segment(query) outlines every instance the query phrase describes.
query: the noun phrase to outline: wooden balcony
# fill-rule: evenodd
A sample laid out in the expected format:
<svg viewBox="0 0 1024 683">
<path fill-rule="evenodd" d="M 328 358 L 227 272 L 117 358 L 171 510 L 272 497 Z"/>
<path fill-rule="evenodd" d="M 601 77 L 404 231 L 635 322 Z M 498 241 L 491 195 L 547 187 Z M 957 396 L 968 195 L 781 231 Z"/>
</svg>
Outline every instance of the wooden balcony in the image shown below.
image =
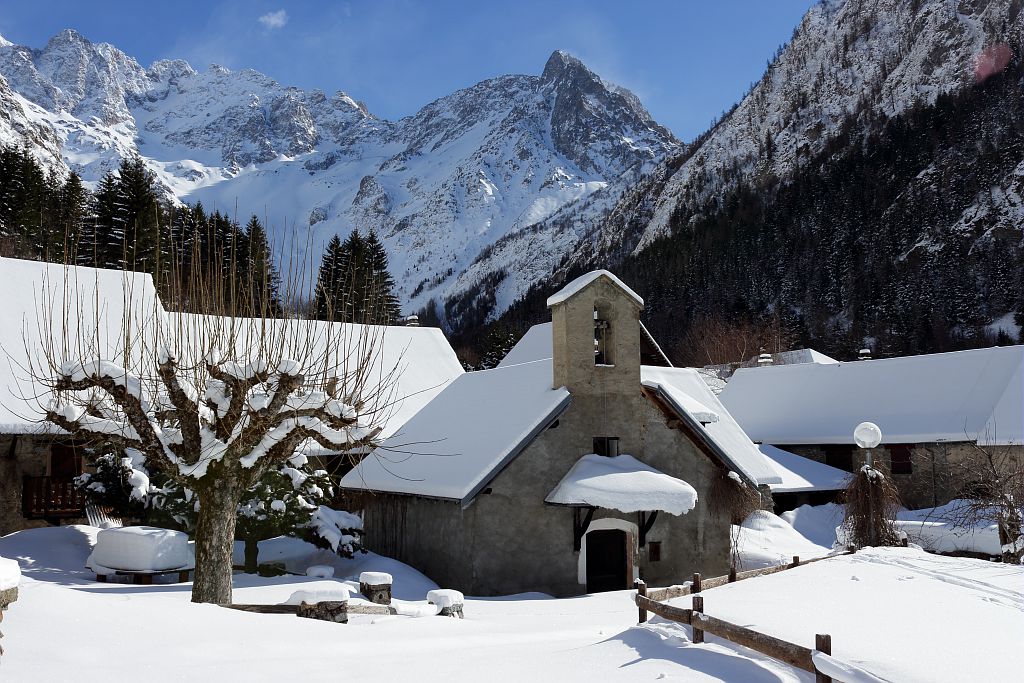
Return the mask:
<svg viewBox="0 0 1024 683">
<path fill-rule="evenodd" d="M 24 477 L 22 497 L 23 516 L 27 519 L 57 520 L 71 518 L 84 517 L 85 498 L 76 488 L 72 477 Z"/>
</svg>

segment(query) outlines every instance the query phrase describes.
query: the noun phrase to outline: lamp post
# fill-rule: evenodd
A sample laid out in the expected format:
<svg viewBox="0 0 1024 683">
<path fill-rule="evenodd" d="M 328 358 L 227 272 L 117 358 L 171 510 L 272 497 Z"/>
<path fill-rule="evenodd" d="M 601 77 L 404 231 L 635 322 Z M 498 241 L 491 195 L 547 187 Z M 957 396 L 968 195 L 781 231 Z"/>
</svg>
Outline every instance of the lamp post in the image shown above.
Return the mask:
<svg viewBox="0 0 1024 683">
<path fill-rule="evenodd" d="M 871 422 L 861 422 L 854 430 L 853 435 L 855 443 L 861 448 L 867 450 L 866 461 L 867 467 L 873 469 L 873 454 L 872 449 L 878 446 L 882 439 L 882 433 L 879 427 Z M 869 538 L 871 546 L 877 546 L 877 531 L 874 523 L 875 491 L 870 471 L 868 474 L 869 494 L 868 498 L 869 524 Z"/>
</svg>

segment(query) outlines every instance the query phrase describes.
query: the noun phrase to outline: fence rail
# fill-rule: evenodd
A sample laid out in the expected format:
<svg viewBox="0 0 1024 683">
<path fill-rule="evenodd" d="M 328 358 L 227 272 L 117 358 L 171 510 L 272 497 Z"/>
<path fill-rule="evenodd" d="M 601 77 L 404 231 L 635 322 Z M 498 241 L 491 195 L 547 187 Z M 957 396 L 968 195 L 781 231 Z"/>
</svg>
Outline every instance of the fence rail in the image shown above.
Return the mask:
<svg viewBox="0 0 1024 683">
<path fill-rule="evenodd" d="M 816 683 L 830 683 L 833 679 L 816 668 L 814 659 L 816 653 L 831 655 L 831 636 L 827 634 L 816 634 L 814 649 L 792 643 L 724 620 L 708 614 L 704 611 L 704 596 L 700 594 L 705 590 L 738 581 L 788 570 L 839 555 L 854 554 L 854 548 L 845 552 L 801 561 L 799 557 L 794 557 L 791 563 L 743 572 L 731 572 L 726 576 L 703 579 L 700 574 L 694 574 L 692 581 L 688 584 L 649 589 L 642 580 L 636 582 L 635 602 L 638 608 L 640 624 L 646 622 L 649 612 L 666 619 L 692 626 L 694 643 L 704 642 L 704 634 L 708 633 L 751 649 L 795 667 L 816 674 Z M 681 608 L 666 604 L 665 601 L 693 594 L 693 608 Z"/>
</svg>

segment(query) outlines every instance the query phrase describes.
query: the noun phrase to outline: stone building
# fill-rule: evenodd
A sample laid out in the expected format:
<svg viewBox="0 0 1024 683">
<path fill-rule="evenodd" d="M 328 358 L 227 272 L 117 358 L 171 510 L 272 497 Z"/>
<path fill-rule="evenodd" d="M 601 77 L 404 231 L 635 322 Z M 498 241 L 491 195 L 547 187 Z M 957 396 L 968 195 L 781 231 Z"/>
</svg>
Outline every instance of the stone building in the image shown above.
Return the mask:
<svg viewBox="0 0 1024 683">
<path fill-rule="evenodd" d="M 716 576 L 729 571 L 731 512 L 715 492 L 738 484 L 767 496 L 767 487 L 782 480 L 753 443 L 745 436 L 694 370 L 640 365 L 645 333 L 639 320 L 643 300 L 607 271 L 597 271 L 578 278 L 548 300 L 552 323 L 534 328 L 498 368 L 461 375 L 408 422 L 393 443 L 367 456 L 341 483 L 363 508 L 367 544 L 371 549 L 413 565 L 440 583 L 480 596 L 538 590 L 558 596 L 625 588 L 639 577 L 656 584 L 676 583 L 697 572 Z"/>
<path fill-rule="evenodd" d="M 200 333 L 187 315 L 164 310 L 150 276 L 146 274 L 0 258 L 0 281 L 5 282 L 5 297 L 0 303 L 0 415 L 0 535 L 28 527 L 85 520 L 84 498 L 77 492 L 72 480 L 89 465 L 85 450 L 56 427 L 42 420 L 50 396 L 32 376 L 47 368 L 45 357 L 49 351 L 59 363 L 65 354 L 81 347 L 94 347 L 104 359 L 135 368 L 153 361 L 157 326 L 162 325 L 188 348 L 202 348 L 203 340 L 188 336 Z M 311 321 L 301 328 L 313 345 L 331 337 L 351 339 L 344 355 L 359 353 L 360 337 L 371 337 L 377 346 L 368 384 L 372 387 L 375 378 L 393 377 L 381 420 L 385 435 L 391 434 L 464 370 L 440 329 L 392 326 L 371 329 L 355 325 Z M 126 322 L 137 330 L 130 345 L 123 340 Z M 123 362 L 127 345 L 129 362 Z M 338 357 L 339 367 L 348 360 Z"/>
<path fill-rule="evenodd" d="M 853 428 L 862 421 L 874 422 L 882 429 L 882 443 L 875 451 L 875 461 L 890 471 L 907 508 L 933 507 L 967 494 L 985 481 L 985 464 L 980 460 L 989 456 L 1001 470 L 1024 468 L 1024 346 L 1019 345 L 916 356 L 847 362 L 742 368 L 734 374 L 719 397 L 752 440 L 786 449 L 849 472 L 863 464 L 867 453 L 853 444 Z"/>
</svg>

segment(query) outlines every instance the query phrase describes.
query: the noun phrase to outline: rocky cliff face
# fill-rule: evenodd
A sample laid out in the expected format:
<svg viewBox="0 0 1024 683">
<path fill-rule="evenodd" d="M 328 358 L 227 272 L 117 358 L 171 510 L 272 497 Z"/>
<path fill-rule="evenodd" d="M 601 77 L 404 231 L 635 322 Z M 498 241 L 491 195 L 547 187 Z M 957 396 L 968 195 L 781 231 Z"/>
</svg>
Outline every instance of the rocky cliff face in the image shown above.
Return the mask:
<svg viewBox="0 0 1024 683">
<path fill-rule="evenodd" d="M 432 298 L 443 299 L 469 264 L 503 236 L 538 222 L 567 204 L 615 183 L 628 169 L 654 164 L 681 147 L 668 131 L 656 123 L 631 92 L 602 80 L 577 59 L 563 52 L 553 53 L 540 76 L 518 75 L 496 77 L 432 102 L 412 116 L 394 122 L 378 119 L 345 93 L 328 94 L 287 87 L 256 71 L 232 71 L 215 65 L 200 73 L 181 60 L 159 61 L 146 69 L 109 44 L 94 44 L 70 29 L 57 35 L 41 50 L 0 43 L 0 74 L 10 83 L 10 94 L 0 86 L 0 96 L 31 103 L 31 113 L 0 119 L 0 133 L 7 141 L 26 141 L 58 167 L 71 168 L 92 184 L 129 154 L 139 153 L 170 196 L 232 213 L 265 215 L 279 244 L 299 244 L 288 252 L 295 258 L 316 258 L 328 237 L 354 229 L 377 230 L 389 251 L 401 298 L 412 311 Z M 312 233 L 310 252 L 305 254 L 308 230 Z"/>
<path fill-rule="evenodd" d="M 851 121 L 879 131 L 885 122 L 918 106 L 934 104 L 940 96 L 969 88 L 1021 47 L 1024 33 L 1024 2 L 985 0 L 828 0 L 812 7 L 756 85 L 719 122 L 692 143 L 631 180 L 573 202 L 527 229 L 509 235 L 465 271 L 452 288 L 452 309 L 467 309 L 470 298 L 491 312 L 502 310 L 527 291 L 546 268 L 556 284 L 567 270 L 599 265 L 613 267 L 629 254 L 638 255 L 658 239 L 684 227 L 695 226 L 724 208 L 720 201 L 741 186 L 759 192 L 790 181 L 848 135 Z M 1008 172 L 995 186 L 996 195 L 1011 197 L 1020 177 Z M 539 262 L 530 255 L 537 244 L 547 246 L 550 253 Z M 1007 212 L 1015 211 L 1012 201 L 1006 200 Z M 480 283 L 488 281 L 487 292 L 480 292 Z M 518 277 L 526 271 L 535 279 Z M 860 130 L 863 139 L 873 131 Z"/>
</svg>

